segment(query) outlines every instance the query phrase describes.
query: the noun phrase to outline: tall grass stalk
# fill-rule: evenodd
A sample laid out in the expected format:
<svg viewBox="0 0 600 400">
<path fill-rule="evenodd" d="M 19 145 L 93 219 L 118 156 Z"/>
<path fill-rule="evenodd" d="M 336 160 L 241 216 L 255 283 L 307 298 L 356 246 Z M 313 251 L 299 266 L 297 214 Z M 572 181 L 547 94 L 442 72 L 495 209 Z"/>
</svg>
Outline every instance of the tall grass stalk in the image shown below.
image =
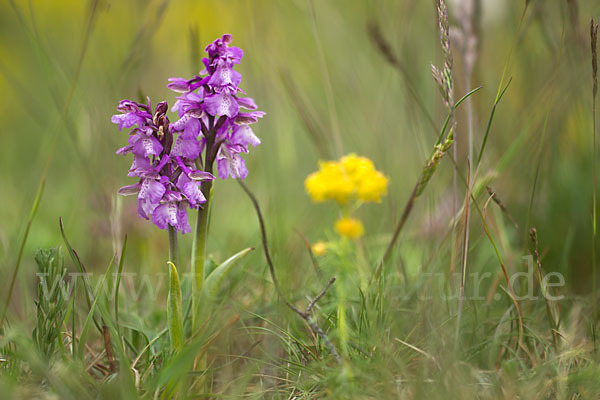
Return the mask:
<svg viewBox="0 0 600 400">
<path fill-rule="evenodd" d="M 466 277 L 469 240 L 469 216 L 470 218 L 469 210 L 470 210 L 469 206 L 471 193 L 471 167 L 470 160 L 467 160 L 468 164 L 467 177 L 467 184 L 464 208 L 464 231 L 462 255 L 461 268 L 461 278 L 459 292 L 458 307 L 456 331 L 455 343 L 457 349 L 459 343 L 464 297 Z"/>
<path fill-rule="evenodd" d="M 538 276 L 540 287 L 545 304 L 546 308 L 546 311 L 555 350 L 558 354 L 558 327 L 555 319 L 552 312 L 547 293 L 547 287 L 543 278 L 543 273 L 539 251 L 539 247 L 538 240 L 537 231 L 535 228 L 531 228 L 529 234 L 530 234 L 530 238 L 534 252 L 536 264 L 537 264 Z"/>
<path fill-rule="evenodd" d="M 431 179 L 443 157 L 454 143 L 454 132 L 452 127 L 444 140 L 444 135 L 448 127 L 451 117 L 449 113 L 441 129 L 429 159 L 426 161 L 421 173 L 405 205 L 399 221 L 387 246 L 383 256 L 376 270 L 370 278 L 369 283 L 379 278 L 384 267 L 392 254 L 393 249 L 406 222 L 412 211 L 415 201 L 423 192 Z M 458 109 L 461 104 L 472 95 L 482 88 L 478 87 L 465 94 L 461 99 L 456 102 L 454 109 Z M 403 266 L 402 267 L 404 276 L 407 276 Z M 450 159 L 455 163 L 454 159 Z"/>
<path fill-rule="evenodd" d="M 590 25 L 591 53 L 593 86 L 592 91 L 592 111 L 593 127 L 592 131 L 593 135 L 593 210 L 592 214 L 593 218 L 593 234 L 592 265 L 593 292 L 594 324 L 594 328 L 598 317 L 597 310 L 597 267 L 596 263 L 597 241 L 597 150 L 596 127 L 596 101 L 598 85 L 597 45 L 598 25 L 594 23 L 594 19 L 592 17 Z"/>
<path fill-rule="evenodd" d="M 537 162 L 529 200 L 525 230 L 524 247 L 526 248 L 528 229 L 530 229 L 531 217 L 536 190 L 543 157 L 545 153 L 545 142 L 550 114 L 552 107 L 560 65 L 564 48 L 565 34 L 566 31 L 564 22 L 563 25 L 560 46 L 556 61 L 551 85 L 550 94 L 548 100 L 548 104 L 545 115 L 540 139 L 539 141 Z"/>
<path fill-rule="evenodd" d="M 463 67 L 465 90 L 468 90 L 471 86 L 472 72 L 478 56 L 478 31 L 481 3 L 479 0 L 463 0 L 459 5 L 457 12 L 460 29 L 458 36 L 463 58 Z M 464 231 L 461 276 L 461 294 L 459 298 L 459 318 L 462 311 L 462 301 L 464 294 L 464 287 L 467 264 L 470 234 L 470 193 L 472 189 L 471 180 L 471 169 L 473 157 L 474 126 L 473 115 L 473 108 L 471 99 L 466 99 L 468 145 L 467 160 L 468 167 L 466 195 L 464 210 Z M 460 326 L 460 317 L 457 326 Z"/>
</svg>

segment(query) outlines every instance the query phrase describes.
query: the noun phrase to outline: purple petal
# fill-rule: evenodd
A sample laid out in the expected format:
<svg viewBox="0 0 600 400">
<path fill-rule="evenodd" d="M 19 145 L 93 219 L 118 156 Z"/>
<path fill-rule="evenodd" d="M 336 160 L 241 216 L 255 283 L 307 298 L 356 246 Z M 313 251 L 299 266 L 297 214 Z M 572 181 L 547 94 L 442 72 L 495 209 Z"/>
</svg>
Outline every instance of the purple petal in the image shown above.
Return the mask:
<svg viewBox="0 0 600 400">
<path fill-rule="evenodd" d="M 178 120 L 170 124 L 170 127 L 172 131 L 179 131 L 183 130 L 186 124 L 187 124 L 191 117 L 189 114 L 185 114 Z M 175 103 L 177 104 L 179 101 Z"/>
<path fill-rule="evenodd" d="M 153 136 L 146 136 L 135 142 L 133 146 L 133 153 L 137 155 L 148 157 L 151 155 L 159 156 L 163 148 L 158 139 Z"/>
<path fill-rule="evenodd" d="M 224 92 L 213 94 L 207 97 L 204 101 L 205 106 L 208 113 L 214 116 L 220 116 L 225 115 L 231 118 L 235 117 L 239 111 L 239 106 L 237 102 L 229 93 Z"/>
<path fill-rule="evenodd" d="M 200 204 L 207 202 L 203 194 L 200 189 L 200 182 L 196 182 L 189 179 L 185 174 L 181 174 L 177 182 L 177 186 L 184 194 L 187 198 L 191 206 L 195 207 Z"/>
<path fill-rule="evenodd" d="M 132 164 L 128 173 L 128 176 L 143 176 L 151 167 L 150 161 L 147 157 L 136 155 L 134 157 Z"/>
<path fill-rule="evenodd" d="M 133 148 L 133 146 L 131 145 L 129 145 L 118 149 L 116 152 L 117 155 L 125 155 L 131 152 Z"/>
<path fill-rule="evenodd" d="M 188 139 L 182 136 L 178 137 L 172 148 L 171 152 L 171 156 L 178 156 L 187 158 L 191 159 L 195 159 L 199 156 L 201 149 L 200 144 L 196 138 Z"/>
<path fill-rule="evenodd" d="M 218 174 L 221 179 L 225 179 L 230 176 L 235 179 L 245 179 L 248 173 L 246 166 L 244 161 L 240 155 L 236 153 L 232 154 L 222 146 L 219 152 L 217 166 Z"/>
<path fill-rule="evenodd" d="M 168 78 L 169 83 L 166 87 L 176 92 L 183 93 L 188 92 L 189 90 L 189 86 L 190 86 L 188 81 L 182 78 L 178 78 L 177 77 L 173 78 Z"/>
<path fill-rule="evenodd" d="M 136 194 L 140 191 L 140 185 L 139 183 L 137 184 L 124 186 L 119 189 L 117 193 L 120 195 L 126 196 Z"/>
<path fill-rule="evenodd" d="M 164 185 L 154 179 L 147 178 L 142 181 L 138 198 L 147 198 L 153 203 L 159 203 L 166 190 Z"/>
<path fill-rule="evenodd" d="M 235 47 L 229 47 L 228 49 L 227 56 L 233 63 L 238 64 L 240 63 L 243 56 L 243 51 L 241 48 L 237 47 L 233 46 Z"/>
<path fill-rule="evenodd" d="M 230 85 L 238 86 L 241 82 L 241 74 L 235 70 L 224 61 L 220 60 L 219 64 L 215 71 L 211 76 L 210 80 L 208 81 L 208 85 L 214 87 L 220 87 Z"/>
<path fill-rule="evenodd" d="M 208 172 L 203 171 L 199 170 L 193 170 L 188 173 L 189 177 L 193 180 L 201 181 L 208 180 L 214 180 L 215 176 Z"/>
<path fill-rule="evenodd" d="M 201 130 L 201 124 L 199 120 L 195 118 L 190 118 L 190 119 L 185 126 L 183 132 L 181 136 L 182 137 L 186 139 L 193 139 L 197 138 L 200 134 Z"/>
<path fill-rule="evenodd" d="M 116 114 L 111 117 L 111 122 L 119 125 L 117 129 L 122 130 L 122 128 L 130 128 L 136 124 L 139 126 L 143 124 L 145 120 L 137 115 L 133 111 L 125 114 Z"/>
<path fill-rule="evenodd" d="M 246 149 L 249 143 L 255 147 L 258 146 L 261 142 L 259 138 L 255 135 L 249 125 L 238 125 L 234 127 L 231 141 L 236 144 L 240 144 L 246 147 Z"/>
<path fill-rule="evenodd" d="M 240 106 L 251 110 L 256 110 L 258 107 L 252 98 L 246 97 L 244 98 L 237 98 L 237 101 Z"/>
<path fill-rule="evenodd" d="M 189 233 L 191 232 L 191 228 L 189 224 L 187 212 L 184 202 L 182 202 L 179 204 L 177 217 L 178 221 L 178 225 L 179 231 L 183 234 Z"/>
<path fill-rule="evenodd" d="M 253 112 L 243 113 L 238 113 L 238 114 L 235 119 L 235 123 L 239 125 L 246 124 L 252 124 L 257 122 L 258 118 L 262 118 L 266 113 L 262 111 L 251 111 Z"/>
<path fill-rule="evenodd" d="M 156 208 L 152 214 L 152 220 L 155 225 L 161 229 L 167 229 L 167 225 L 177 226 L 177 218 L 178 210 L 176 202 L 172 201 L 161 204 Z"/>
</svg>

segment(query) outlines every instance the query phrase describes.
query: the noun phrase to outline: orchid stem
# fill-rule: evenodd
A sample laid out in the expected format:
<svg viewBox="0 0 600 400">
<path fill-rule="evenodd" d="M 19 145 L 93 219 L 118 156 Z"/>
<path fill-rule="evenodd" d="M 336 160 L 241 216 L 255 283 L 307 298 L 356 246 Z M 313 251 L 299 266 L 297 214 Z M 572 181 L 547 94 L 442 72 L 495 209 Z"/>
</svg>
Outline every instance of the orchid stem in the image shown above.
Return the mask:
<svg viewBox="0 0 600 400">
<path fill-rule="evenodd" d="M 208 224 L 210 212 L 212 192 L 212 181 L 208 180 L 201 183 L 201 190 L 206 200 L 202 207 L 198 211 L 197 223 L 193 242 L 191 266 L 193 279 L 192 302 L 192 331 L 196 332 L 199 324 L 198 317 L 198 310 L 200 302 L 200 294 L 202 289 L 204 278 L 204 268 L 206 256 L 206 242 L 208 234 Z M 214 127 L 214 119 L 209 116 L 209 125 L 208 129 L 205 133 L 207 139 L 204 163 L 204 171 L 212 174 L 215 155 L 213 150 L 216 133 Z"/>
<path fill-rule="evenodd" d="M 169 261 L 172 262 L 175 266 L 179 267 L 179 259 L 178 242 L 176 228 L 170 225 L 168 226 L 169 242 Z"/>
<path fill-rule="evenodd" d="M 202 183 L 202 191 L 206 199 L 206 203 L 198 211 L 198 215 L 194 240 L 192 259 L 192 273 L 194 277 L 193 304 L 193 309 L 192 321 L 193 331 L 197 330 L 197 318 L 199 302 L 199 294 L 202 289 L 204 278 L 204 267 L 206 255 L 206 242 L 208 231 L 208 224 L 210 207 L 212 190 L 212 181 L 207 181 Z"/>
<path fill-rule="evenodd" d="M 348 328 L 346 318 L 346 314 L 345 305 L 346 297 L 344 289 L 341 284 L 336 287 L 338 302 L 338 328 L 340 343 L 340 347 L 343 355 L 346 356 L 348 355 Z"/>
</svg>

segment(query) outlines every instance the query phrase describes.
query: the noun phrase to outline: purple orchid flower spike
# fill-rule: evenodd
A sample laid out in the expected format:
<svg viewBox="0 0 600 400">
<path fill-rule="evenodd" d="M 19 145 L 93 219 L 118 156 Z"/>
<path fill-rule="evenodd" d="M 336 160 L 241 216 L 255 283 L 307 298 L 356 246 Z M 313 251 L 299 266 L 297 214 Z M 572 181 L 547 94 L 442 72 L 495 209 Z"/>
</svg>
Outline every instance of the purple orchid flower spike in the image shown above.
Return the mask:
<svg viewBox="0 0 600 400">
<path fill-rule="evenodd" d="M 174 226 L 178 232 L 185 233 L 190 232 L 186 208 L 199 208 L 206 200 L 199 189 L 200 181 L 214 179 L 213 174 L 199 173 L 194 167 L 194 160 L 198 158 L 202 149 L 198 137 L 201 131 L 201 123 L 194 118 L 181 119 L 175 124 L 171 124 L 166 114 L 169 105 L 165 102 L 158 103 L 153 113 L 150 102 L 142 104 L 127 100 L 122 100 L 117 109 L 122 113 L 112 116 L 112 122 L 118 124 L 119 128 L 131 128 L 128 146 L 118 149 L 117 154 L 123 155 L 133 153 L 133 162 L 127 176 L 140 178 L 136 184 L 124 186 L 117 192 L 122 195 L 137 195 L 138 203 L 138 215 L 144 219 L 152 219 L 155 225 L 162 229 L 166 229 L 168 225 Z M 175 139 L 174 134 L 179 135 Z"/>
<path fill-rule="evenodd" d="M 207 57 L 203 59 L 204 69 L 199 75 L 189 80 L 181 78 L 171 78 L 167 88 L 181 94 L 172 110 L 178 112 L 180 119 L 172 124 L 175 131 L 181 132 L 171 154 L 175 156 L 186 157 L 183 149 L 189 148 L 187 156 L 194 156 L 199 150 L 191 141 L 192 137 L 200 137 L 200 152 L 204 151 L 209 136 L 212 143 L 211 149 L 207 149 L 211 161 L 217 161 L 218 176 L 223 180 L 230 176 L 236 179 L 243 179 L 249 174 L 240 153 L 248 153 L 250 144 L 255 147 L 261 142 L 249 126 L 265 115 L 263 111 L 255 111 L 258 107 L 251 97 L 238 97 L 239 93 L 244 93 L 239 87 L 242 80 L 241 74 L 234 70 L 234 66 L 240 63 L 244 52 L 238 47 L 230 46 L 233 39 L 231 35 L 226 34 L 206 46 Z M 249 112 L 241 112 L 242 109 L 253 110 Z M 196 125 L 190 121 L 197 121 Z"/>
<path fill-rule="evenodd" d="M 119 194 L 126 195 L 137 194 L 139 217 L 152 220 L 162 230 L 172 225 L 180 233 L 190 232 L 187 216 L 187 208 L 199 209 L 207 200 L 206 182 L 215 179 L 212 168 L 216 160 L 217 174 L 220 178 L 244 179 L 248 173 L 242 154 L 249 152 L 250 145 L 256 147 L 261 143 L 250 126 L 264 116 L 252 98 L 238 96 L 246 93 L 239 87 L 243 76 L 233 68 L 242 61 L 243 52 L 240 48 L 231 46 L 233 36 L 226 34 L 206 46 L 207 57 L 203 59 L 204 71 L 188 80 L 181 78 L 170 78 L 167 87 L 180 95 L 171 110 L 178 114 L 179 119 L 171 123 L 167 116 L 168 102 L 159 102 L 153 110 L 149 98 L 145 104 L 123 99 L 117 107 L 118 113 L 110 119 L 120 129 L 130 129 L 128 144 L 117 150 L 117 155 L 133 154 L 133 161 L 127 175 L 138 178 L 138 183 L 119 188 Z"/>
</svg>

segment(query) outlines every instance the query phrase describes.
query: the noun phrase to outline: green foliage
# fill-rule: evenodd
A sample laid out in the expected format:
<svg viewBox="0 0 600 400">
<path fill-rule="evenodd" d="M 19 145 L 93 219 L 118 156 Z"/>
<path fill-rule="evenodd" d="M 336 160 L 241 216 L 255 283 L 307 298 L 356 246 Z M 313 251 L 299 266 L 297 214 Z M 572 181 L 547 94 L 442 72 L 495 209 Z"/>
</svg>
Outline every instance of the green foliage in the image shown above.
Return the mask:
<svg viewBox="0 0 600 400">
<path fill-rule="evenodd" d="M 63 327 L 71 294 L 71 284 L 65 280 L 67 273 L 60 247 L 40 249 L 36 252 L 35 259 L 38 266 L 38 295 L 36 303 L 37 312 L 36 325 L 33 331 L 33 337 L 40 351 L 46 358 L 51 359 L 60 348 L 64 351 L 63 336 Z"/>
</svg>

